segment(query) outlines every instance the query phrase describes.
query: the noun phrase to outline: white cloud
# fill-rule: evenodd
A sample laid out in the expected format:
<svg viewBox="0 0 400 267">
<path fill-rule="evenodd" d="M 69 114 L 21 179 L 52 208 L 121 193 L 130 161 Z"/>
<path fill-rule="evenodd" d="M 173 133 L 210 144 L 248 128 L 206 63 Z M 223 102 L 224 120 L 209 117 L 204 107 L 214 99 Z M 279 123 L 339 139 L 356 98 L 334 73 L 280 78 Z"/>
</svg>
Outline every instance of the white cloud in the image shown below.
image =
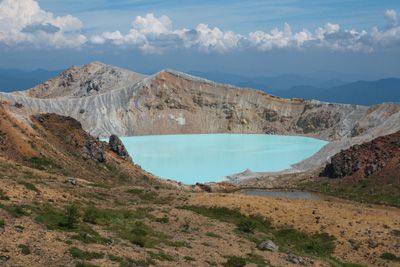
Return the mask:
<svg viewBox="0 0 400 267">
<path fill-rule="evenodd" d="M 397 13 L 393 10 L 387 10 L 384 14 L 390 25 L 383 29 L 374 28 L 369 32 L 363 30 L 359 31 L 352 29 L 343 29 L 339 24 L 329 23 L 312 31 L 305 29 L 298 32 L 293 32 L 290 25 L 285 22 L 283 29 L 275 28 L 268 32 L 264 31 L 257 31 L 249 33 L 247 36 L 237 34 L 231 31 L 223 31 L 217 27 L 211 28 L 206 24 L 200 24 L 193 29 L 173 29 L 171 21 L 168 17 L 164 16 L 157 18 L 152 14 L 148 14 L 144 17 L 138 16 L 132 24 L 131 30 L 126 34 L 122 34 L 118 31 L 112 33 L 108 32 L 91 37 L 91 43 L 96 44 L 112 43 L 113 45 L 136 46 L 147 53 L 161 53 L 165 50 L 178 48 L 197 49 L 201 51 L 225 53 L 234 50 L 252 48 L 264 51 L 274 49 L 303 49 L 312 47 L 325 48 L 333 50 L 339 50 L 362 51 L 368 52 L 381 47 L 385 47 L 393 45 L 397 45 L 400 37 L 400 29 L 397 25 Z"/>
<path fill-rule="evenodd" d="M 386 10 L 384 14 L 384 15 L 388 22 L 390 26 L 396 26 L 397 24 L 397 14 L 395 10 L 391 9 L 392 10 Z"/>
<path fill-rule="evenodd" d="M 0 2 L 0 43 L 10 46 L 17 44 L 24 44 L 38 46 L 69 47 L 78 47 L 86 42 L 86 37 L 80 33 L 82 26 L 82 22 L 75 17 L 69 15 L 61 17 L 56 17 L 52 14 L 41 9 L 37 1 L 31 0 L 4 0 Z"/>
<path fill-rule="evenodd" d="M 395 10 L 386 10 L 383 15 L 387 21 L 387 26 L 381 28 L 375 27 L 368 31 L 363 30 L 347 29 L 338 24 L 328 23 L 313 30 L 303 29 L 299 31 L 293 31 L 290 25 L 285 23 L 282 28 L 274 28 L 269 31 L 258 30 L 244 35 L 214 27 L 201 23 L 191 29 L 174 29 L 170 18 L 166 16 L 157 17 L 153 14 L 136 17 L 132 23 L 129 31 L 124 33 L 118 30 L 105 32 L 88 37 L 82 34 L 83 25 L 79 19 L 70 15 L 58 17 L 49 12 L 42 10 L 36 0 L 0 0 L 0 44 L 9 46 L 20 45 L 40 47 L 81 47 L 87 43 L 93 46 L 112 45 L 122 47 L 131 47 L 140 49 L 145 53 L 160 53 L 173 49 L 192 49 L 207 52 L 226 53 L 233 51 L 248 49 L 257 49 L 263 51 L 275 49 L 300 49 L 321 48 L 335 50 L 363 51 L 368 52 L 382 48 L 400 45 L 400 25 L 398 25 L 397 14 Z"/>
</svg>

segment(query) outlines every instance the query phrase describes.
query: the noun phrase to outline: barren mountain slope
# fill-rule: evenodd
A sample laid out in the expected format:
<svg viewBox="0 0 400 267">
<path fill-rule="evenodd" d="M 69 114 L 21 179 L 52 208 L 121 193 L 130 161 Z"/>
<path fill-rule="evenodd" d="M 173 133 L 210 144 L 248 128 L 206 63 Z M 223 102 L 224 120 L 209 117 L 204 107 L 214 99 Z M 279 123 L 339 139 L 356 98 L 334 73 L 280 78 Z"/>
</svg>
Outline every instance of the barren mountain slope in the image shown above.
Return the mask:
<svg viewBox="0 0 400 267">
<path fill-rule="evenodd" d="M 112 66 L 107 65 L 97 62 L 90 63 L 81 67 L 73 67 L 65 71 L 59 76 L 33 88 L 23 93 L 29 96 L 39 98 L 73 97 L 81 97 L 99 94 L 133 85 L 146 77 L 145 75 Z"/>
</svg>

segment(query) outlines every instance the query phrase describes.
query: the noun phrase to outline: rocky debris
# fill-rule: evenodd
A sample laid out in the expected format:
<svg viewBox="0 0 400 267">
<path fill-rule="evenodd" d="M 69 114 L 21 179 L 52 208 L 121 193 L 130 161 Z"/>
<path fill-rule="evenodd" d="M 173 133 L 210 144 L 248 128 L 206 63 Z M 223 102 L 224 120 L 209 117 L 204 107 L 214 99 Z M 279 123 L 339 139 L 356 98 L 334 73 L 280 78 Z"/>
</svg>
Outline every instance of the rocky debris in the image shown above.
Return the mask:
<svg viewBox="0 0 400 267">
<path fill-rule="evenodd" d="M 297 264 L 304 265 L 305 263 L 304 259 L 302 257 L 295 255 L 291 253 L 289 253 L 286 258 L 287 261 L 293 263 L 293 264 Z"/>
<path fill-rule="evenodd" d="M 373 239 L 369 239 L 368 242 L 368 247 L 370 248 L 374 248 L 378 247 L 378 243 L 374 240 Z"/>
<path fill-rule="evenodd" d="M 101 163 L 106 161 L 105 148 L 106 147 L 104 143 L 96 140 L 97 141 L 91 140 L 87 140 L 86 143 L 82 149 L 82 156 L 86 159 L 92 159 L 96 160 Z"/>
<path fill-rule="evenodd" d="M 123 159 L 127 161 L 132 161 L 132 159 L 129 154 L 127 150 L 122 142 L 119 137 L 115 135 L 111 135 L 109 138 L 109 145 L 110 149 Z"/>
<path fill-rule="evenodd" d="M 15 102 L 14 106 L 19 109 L 20 109 L 24 107 L 24 105 L 18 102 Z"/>
<path fill-rule="evenodd" d="M 72 177 L 67 177 L 64 182 L 64 183 L 74 186 L 78 185 L 78 182 L 76 178 Z"/>
<path fill-rule="evenodd" d="M 261 250 L 266 250 L 274 252 L 278 252 L 279 248 L 279 246 L 274 243 L 270 240 L 266 240 L 259 244 L 258 248 Z"/>
<path fill-rule="evenodd" d="M 385 168 L 391 162 L 398 162 L 400 155 L 400 146 L 397 145 L 400 139 L 400 132 L 398 132 L 390 135 L 379 137 L 369 142 L 359 145 L 355 145 L 346 150 L 342 151 L 331 158 L 331 162 L 326 165 L 321 175 L 330 178 L 340 178 L 348 176 L 355 176 L 361 178 L 367 177 Z M 399 167 L 400 165 L 395 163 L 394 165 Z"/>
<path fill-rule="evenodd" d="M 0 262 L 6 262 L 11 259 L 11 257 L 7 255 L 0 255 Z"/>
</svg>

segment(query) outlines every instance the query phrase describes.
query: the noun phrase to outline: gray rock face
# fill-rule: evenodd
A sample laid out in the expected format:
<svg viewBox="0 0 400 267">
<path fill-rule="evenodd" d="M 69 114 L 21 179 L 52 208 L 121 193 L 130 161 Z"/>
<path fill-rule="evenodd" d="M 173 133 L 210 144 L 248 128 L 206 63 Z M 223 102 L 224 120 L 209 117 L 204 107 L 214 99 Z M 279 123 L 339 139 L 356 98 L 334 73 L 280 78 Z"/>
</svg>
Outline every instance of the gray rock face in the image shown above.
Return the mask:
<svg viewBox="0 0 400 267">
<path fill-rule="evenodd" d="M 261 250 L 266 250 L 274 252 L 278 252 L 279 248 L 279 246 L 278 246 L 270 240 L 267 240 L 265 241 L 260 244 L 259 244 L 258 248 Z"/>
<path fill-rule="evenodd" d="M 82 150 L 82 156 L 87 159 L 93 159 L 98 161 L 99 162 L 105 162 L 106 160 L 105 149 L 105 145 L 101 142 L 97 142 L 87 141 L 85 145 Z"/>
<path fill-rule="evenodd" d="M 28 121 L 31 114 L 42 113 L 54 113 L 75 118 L 82 123 L 85 130 L 97 137 L 109 137 L 112 133 L 121 136 L 166 134 L 217 133 L 264 133 L 288 135 L 302 135 L 332 141 L 312 157 L 294 166 L 294 171 L 308 170 L 325 164 L 334 154 L 353 145 L 369 141 L 379 136 L 393 133 L 400 130 L 400 105 L 388 103 L 372 107 L 327 103 L 316 101 L 306 101 L 299 99 L 283 99 L 255 90 L 247 90 L 219 84 L 182 73 L 166 70 L 150 77 L 138 76 L 127 71 L 99 63 L 93 63 L 82 67 L 74 67 L 58 77 L 40 86 L 25 92 L 9 94 L 0 92 L 0 101 L 7 101 L 13 104 L 17 102 L 22 104 L 23 108 L 10 110 L 20 118 Z"/>
<path fill-rule="evenodd" d="M 132 160 L 129 154 L 121 140 L 120 140 L 118 136 L 114 135 L 111 135 L 109 139 L 109 143 L 110 149 L 118 155 L 125 160 L 129 161 L 133 161 Z"/>
</svg>

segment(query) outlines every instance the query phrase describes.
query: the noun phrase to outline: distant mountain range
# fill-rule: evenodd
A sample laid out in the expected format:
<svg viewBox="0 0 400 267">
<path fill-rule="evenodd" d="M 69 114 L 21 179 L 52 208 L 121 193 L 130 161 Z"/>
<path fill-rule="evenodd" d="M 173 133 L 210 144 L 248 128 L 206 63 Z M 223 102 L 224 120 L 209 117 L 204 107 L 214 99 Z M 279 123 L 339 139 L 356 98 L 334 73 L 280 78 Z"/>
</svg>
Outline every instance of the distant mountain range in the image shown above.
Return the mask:
<svg viewBox="0 0 400 267">
<path fill-rule="evenodd" d="M 220 83 L 230 84 L 239 87 L 252 88 L 261 90 L 267 93 L 286 98 L 295 98 L 314 99 L 322 101 L 351 104 L 368 105 L 373 105 L 385 102 L 400 102 L 400 79 L 396 78 L 390 78 L 373 81 L 345 81 L 340 79 L 336 76 L 332 79 L 325 75 L 321 78 L 309 77 L 304 75 L 287 74 L 276 76 L 258 76 L 250 77 L 219 72 L 209 72 L 191 71 L 190 74 L 196 76 L 204 78 Z M 9 92 L 28 89 L 44 82 L 58 75 L 62 71 L 33 70 L 35 71 L 9 70 L 0 70 L 0 92 Z"/>
<path fill-rule="evenodd" d="M 301 75 L 291 74 L 285 74 L 277 76 L 257 76 L 251 77 L 225 73 L 219 72 L 210 72 L 190 71 L 189 74 L 200 77 L 208 79 L 220 83 L 225 83 L 234 85 L 240 87 L 253 88 L 261 90 L 268 92 L 271 92 L 280 90 L 289 89 L 295 86 L 306 85 L 320 87 L 324 88 L 341 85 L 345 84 L 347 82 L 337 79 L 319 79 L 311 77 Z"/>
<path fill-rule="evenodd" d="M 27 71 L 12 69 L 0 69 L 0 92 L 9 92 L 28 89 L 33 87 L 46 81 L 58 75 L 62 71 L 56 71 L 40 70 L 42 69 L 31 71 Z"/>
<path fill-rule="evenodd" d="M 270 94 L 285 98 L 295 98 L 312 99 L 329 102 L 364 105 L 373 105 L 385 102 L 400 102 L 400 79 L 396 78 L 390 78 L 373 81 L 361 81 L 347 82 L 336 79 L 329 79 L 327 80 L 298 75 L 289 74 L 272 77 L 248 77 L 223 73 L 213 72 L 198 72 L 192 71 L 190 74 L 218 82 L 231 84 L 240 87 L 245 87 L 258 89 Z"/>
<path fill-rule="evenodd" d="M 273 94 L 281 97 L 288 98 L 316 99 L 321 101 L 339 103 L 366 105 L 368 106 L 378 104 L 385 102 L 400 102 L 400 79 L 396 78 L 388 78 L 375 81 L 358 81 L 338 86 L 334 86 L 329 88 L 322 88 L 311 86 L 296 86 L 286 90 L 274 91 Z"/>
</svg>

